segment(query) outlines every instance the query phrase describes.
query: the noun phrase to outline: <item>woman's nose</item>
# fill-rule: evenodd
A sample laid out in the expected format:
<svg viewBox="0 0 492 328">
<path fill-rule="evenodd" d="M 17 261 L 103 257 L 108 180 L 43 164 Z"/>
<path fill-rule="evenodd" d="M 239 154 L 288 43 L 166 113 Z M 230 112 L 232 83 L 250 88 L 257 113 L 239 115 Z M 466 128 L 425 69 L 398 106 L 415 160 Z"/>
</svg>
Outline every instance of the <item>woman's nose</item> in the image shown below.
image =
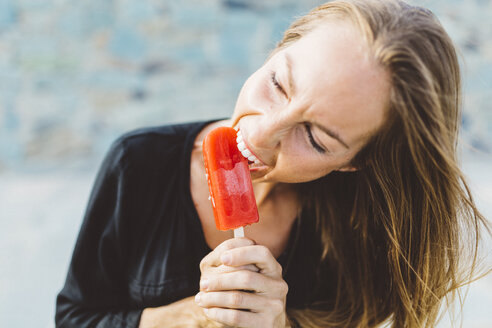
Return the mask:
<svg viewBox="0 0 492 328">
<path fill-rule="evenodd" d="M 251 146 L 257 149 L 262 149 L 273 150 L 279 147 L 282 141 L 285 137 L 299 121 L 292 115 L 286 111 L 282 112 L 279 112 L 263 115 L 259 121 L 255 123 L 249 135 L 248 135 Z"/>
</svg>

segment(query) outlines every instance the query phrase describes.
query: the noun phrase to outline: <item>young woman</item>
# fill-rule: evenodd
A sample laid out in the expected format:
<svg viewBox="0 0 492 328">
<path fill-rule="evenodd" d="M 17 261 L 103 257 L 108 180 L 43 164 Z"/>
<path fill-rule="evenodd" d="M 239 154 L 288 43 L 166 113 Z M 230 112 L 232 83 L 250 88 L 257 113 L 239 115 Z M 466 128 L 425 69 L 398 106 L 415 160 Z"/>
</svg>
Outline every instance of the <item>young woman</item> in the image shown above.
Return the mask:
<svg viewBox="0 0 492 328">
<path fill-rule="evenodd" d="M 65 287 L 58 295 L 56 321 L 58 327 L 191 327 L 228 325 L 242 327 L 374 327 L 389 319 L 394 327 L 432 327 L 436 322 L 441 304 L 471 277 L 475 265 L 480 228 L 487 224 L 474 205 L 455 157 L 460 110 L 460 73 L 453 44 L 434 16 L 427 10 L 397 1 L 368 1 L 348 0 L 326 3 L 294 22 L 265 64 L 244 83 L 231 119 L 142 129 L 123 136 L 114 143 L 99 172 L 72 259 Z M 205 135 L 217 126 L 233 126 L 241 132 L 243 154 L 259 160 L 250 169 L 261 221 L 246 228 L 246 238 L 231 239 L 233 233 L 216 230 L 202 160 L 201 144 Z M 464 247 L 470 247 L 472 263 L 464 263 Z"/>
</svg>

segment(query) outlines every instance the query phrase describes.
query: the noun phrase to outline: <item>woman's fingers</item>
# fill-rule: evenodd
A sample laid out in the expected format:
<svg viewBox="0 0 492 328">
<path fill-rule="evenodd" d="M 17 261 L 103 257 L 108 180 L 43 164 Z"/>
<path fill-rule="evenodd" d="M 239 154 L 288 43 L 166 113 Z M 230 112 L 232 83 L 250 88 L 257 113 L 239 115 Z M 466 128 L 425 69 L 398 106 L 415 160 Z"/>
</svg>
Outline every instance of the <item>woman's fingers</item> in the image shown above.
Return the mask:
<svg viewBox="0 0 492 328">
<path fill-rule="evenodd" d="M 247 246 L 227 249 L 220 255 L 220 262 L 229 266 L 240 266 L 252 264 L 259 268 L 261 273 L 273 278 L 277 278 L 282 276 L 282 268 L 270 251 L 267 247 L 260 245 L 251 245 Z"/>
<path fill-rule="evenodd" d="M 241 291 L 221 291 L 217 292 L 200 292 L 196 295 L 195 300 L 198 305 L 206 308 L 217 307 L 234 309 L 247 310 L 254 312 L 260 312 L 260 310 L 268 305 L 267 299 L 252 293 Z"/>
<path fill-rule="evenodd" d="M 239 247 L 250 246 L 256 244 L 251 239 L 245 238 L 234 238 L 227 240 L 222 243 L 206 256 L 202 260 L 200 264 L 200 268 L 202 272 L 208 267 L 218 266 L 222 264 L 220 257 L 223 252 Z"/>
<path fill-rule="evenodd" d="M 236 272 L 234 271 L 246 270 L 254 272 L 259 272 L 260 270 L 256 265 L 252 264 L 248 264 L 248 265 L 237 266 L 233 266 L 221 265 L 213 269 L 213 273 L 217 274 L 221 273 Z"/>
<path fill-rule="evenodd" d="M 284 310 L 284 305 L 283 301 L 276 299 L 269 299 L 256 294 L 238 291 L 229 291 L 227 292 L 201 292 L 196 296 L 195 300 L 198 305 L 206 309 L 205 313 L 211 318 L 225 324 L 237 327 L 258 327 L 262 326 L 274 327 L 265 323 L 271 318 L 275 318 L 282 314 Z"/>
<path fill-rule="evenodd" d="M 207 277 L 202 277 L 200 284 L 200 290 L 205 291 L 220 291 L 243 290 L 249 290 L 263 295 L 269 297 L 281 298 L 285 297 L 288 291 L 287 283 L 281 279 L 275 279 L 260 273 L 243 270 L 231 272 L 216 275 L 211 275 Z"/>
<path fill-rule="evenodd" d="M 237 327 L 283 327 L 285 323 L 285 304 L 288 286 L 282 277 L 282 268 L 268 248 L 257 245 L 251 240 L 244 238 L 234 238 L 223 243 L 203 259 L 200 265 L 201 273 L 200 288 L 201 292 L 197 296 L 197 303 L 205 309 L 208 317 L 224 324 Z"/>
<path fill-rule="evenodd" d="M 211 319 L 226 325 L 228 326 L 242 328 L 257 327 L 268 326 L 262 325 L 261 317 L 260 319 L 257 314 L 250 312 L 238 310 L 222 308 L 212 308 L 208 309 L 204 309 L 204 313 Z"/>
</svg>

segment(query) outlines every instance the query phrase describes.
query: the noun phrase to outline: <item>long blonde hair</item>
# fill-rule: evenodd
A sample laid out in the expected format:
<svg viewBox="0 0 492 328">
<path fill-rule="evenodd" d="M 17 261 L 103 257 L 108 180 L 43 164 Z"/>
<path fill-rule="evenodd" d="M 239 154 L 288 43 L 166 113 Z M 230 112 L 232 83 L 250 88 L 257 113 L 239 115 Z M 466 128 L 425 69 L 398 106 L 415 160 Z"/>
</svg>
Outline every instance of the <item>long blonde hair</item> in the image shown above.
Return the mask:
<svg viewBox="0 0 492 328">
<path fill-rule="evenodd" d="M 373 327 L 388 319 L 394 327 L 433 327 L 439 318 L 440 308 L 444 299 L 449 303 L 454 299 L 459 287 L 472 279 L 477 262 L 477 250 L 483 225 L 490 233 L 486 220 L 476 208 L 462 173 L 457 163 L 457 142 L 461 105 L 459 65 L 453 43 L 431 11 L 395 0 L 389 1 L 345 0 L 326 3 L 295 21 L 285 33 L 274 53 L 288 46 L 327 20 L 342 19 L 351 21 L 361 32 L 368 44 L 375 60 L 390 73 L 392 85 L 389 114 L 386 124 L 352 160 L 359 170 L 351 173 L 333 172 L 325 177 L 298 186 L 304 198 L 304 205 L 315 210 L 318 229 L 322 243 L 321 263 L 328 263 L 331 270 L 333 293 L 326 302 L 314 304 L 307 310 L 289 310 L 289 315 L 295 318 L 304 327 Z M 471 257 L 464 255 L 471 251 Z"/>
</svg>

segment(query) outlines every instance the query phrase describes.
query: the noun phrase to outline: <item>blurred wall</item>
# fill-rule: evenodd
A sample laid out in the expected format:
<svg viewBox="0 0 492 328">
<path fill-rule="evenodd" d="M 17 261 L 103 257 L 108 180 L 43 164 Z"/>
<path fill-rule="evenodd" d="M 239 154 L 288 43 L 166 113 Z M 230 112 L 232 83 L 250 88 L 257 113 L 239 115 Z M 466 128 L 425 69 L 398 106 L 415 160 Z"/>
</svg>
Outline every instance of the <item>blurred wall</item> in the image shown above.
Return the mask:
<svg viewBox="0 0 492 328">
<path fill-rule="evenodd" d="M 263 61 L 294 17 L 306 12 L 320 2 L 311 0 L 216 0 L 208 1 L 192 0 L 170 1 L 144 0 L 0 0 L 0 171 L 19 170 L 36 167 L 55 167 L 69 163 L 84 163 L 100 158 L 112 140 L 125 131 L 142 126 L 226 116 L 230 115 L 242 83 Z M 490 151 L 492 133 L 492 1 L 482 0 L 454 1 L 412 1 L 430 8 L 436 13 L 459 47 L 462 54 L 466 96 L 463 136 L 468 143 L 482 150 Z"/>
</svg>

